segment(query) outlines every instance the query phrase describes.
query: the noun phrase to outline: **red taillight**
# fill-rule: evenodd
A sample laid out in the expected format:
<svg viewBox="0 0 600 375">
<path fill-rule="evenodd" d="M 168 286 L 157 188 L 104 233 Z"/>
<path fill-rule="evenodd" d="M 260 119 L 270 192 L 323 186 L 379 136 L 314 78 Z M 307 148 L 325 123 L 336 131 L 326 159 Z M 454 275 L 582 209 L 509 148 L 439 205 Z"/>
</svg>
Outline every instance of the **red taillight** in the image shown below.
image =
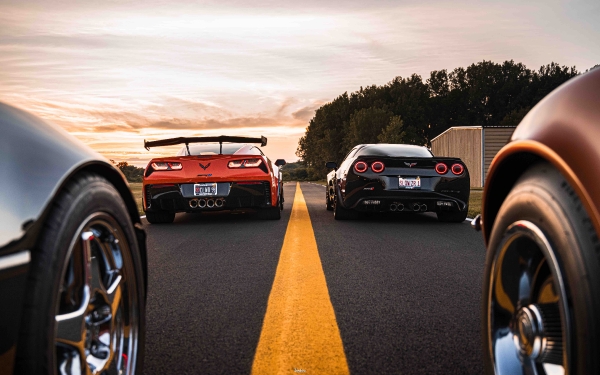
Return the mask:
<svg viewBox="0 0 600 375">
<path fill-rule="evenodd" d="M 355 171 L 359 173 L 363 173 L 367 171 L 368 167 L 366 163 L 362 161 L 358 161 L 354 166 Z"/>
<path fill-rule="evenodd" d="M 180 170 L 182 169 L 182 164 L 179 162 L 153 162 L 151 165 L 152 168 L 157 171 Z"/>
<path fill-rule="evenodd" d="M 258 158 L 253 159 L 235 160 L 229 162 L 228 165 L 229 168 L 251 168 L 258 167 L 262 164 L 262 159 Z"/>
<path fill-rule="evenodd" d="M 437 173 L 442 175 L 447 173 L 448 169 L 447 165 L 443 163 L 437 163 L 435 167 L 435 169 Z"/>
<path fill-rule="evenodd" d="M 384 171 L 385 167 L 383 162 L 377 161 L 373 163 L 372 162 L 371 167 L 372 171 L 376 173 L 380 173 Z"/>
<path fill-rule="evenodd" d="M 464 168 L 462 164 L 459 164 L 457 163 L 452 165 L 451 170 L 453 174 L 458 175 L 462 174 L 464 172 Z"/>
</svg>

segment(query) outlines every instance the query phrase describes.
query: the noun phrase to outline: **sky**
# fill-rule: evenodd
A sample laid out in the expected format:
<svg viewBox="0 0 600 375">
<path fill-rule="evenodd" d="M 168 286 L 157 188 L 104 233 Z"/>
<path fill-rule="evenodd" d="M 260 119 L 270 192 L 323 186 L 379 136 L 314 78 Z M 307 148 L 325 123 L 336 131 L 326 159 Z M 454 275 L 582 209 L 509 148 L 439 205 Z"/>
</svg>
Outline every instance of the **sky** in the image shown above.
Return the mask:
<svg viewBox="0 0 600 375">
<path fill-rule="evenodd" d="M 142 141 L 182 136 L 225 135 L 265 136 L 270 140 L 263 150 L 271 159 L 281 158 L 295 162 L 297 145 L 316 109 L 340 95 L 372 84 L 383 85 L 397 76 L 405 77 L 417 72 L 425 80 L 433 70 L 452 69 L 485 60 L 500 62 L 512 59 L 534 69 L 553 61 L 585 71 L 600 62 L 600 2 L 596 0 L 580 1 L 428 1 L 372 1 L 342 0 L 271 1 L 259 0 L 179 1 L 171 0 L 120 1 L 0 0 L 0 101 L 31 112 L 62 127 L 108 158 L 144 167 L 152 157 L 172 155 L 177 148 L 144 150 Z"/>
</svg>

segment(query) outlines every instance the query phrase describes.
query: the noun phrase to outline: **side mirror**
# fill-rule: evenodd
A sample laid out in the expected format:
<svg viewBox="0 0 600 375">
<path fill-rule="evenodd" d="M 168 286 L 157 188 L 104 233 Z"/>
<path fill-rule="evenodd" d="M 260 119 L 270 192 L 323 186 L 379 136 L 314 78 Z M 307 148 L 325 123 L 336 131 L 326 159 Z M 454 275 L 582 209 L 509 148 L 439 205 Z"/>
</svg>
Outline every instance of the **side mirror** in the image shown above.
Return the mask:
<svg viewBox="0 0 600 375">
<path fill-rule="evenodd" d="M 282 166 L 284 166 L 286 163 L 287 162 L 283 159 L 278 159 L 275 161 L 275 165 L 279 167 Z"/>
<path fill-rule="evenodd" d="M 337 169 L 337 163 L 333 162 L 327 162 L 326 164 L 326 168 L 331 169 Z"/>
</svg>

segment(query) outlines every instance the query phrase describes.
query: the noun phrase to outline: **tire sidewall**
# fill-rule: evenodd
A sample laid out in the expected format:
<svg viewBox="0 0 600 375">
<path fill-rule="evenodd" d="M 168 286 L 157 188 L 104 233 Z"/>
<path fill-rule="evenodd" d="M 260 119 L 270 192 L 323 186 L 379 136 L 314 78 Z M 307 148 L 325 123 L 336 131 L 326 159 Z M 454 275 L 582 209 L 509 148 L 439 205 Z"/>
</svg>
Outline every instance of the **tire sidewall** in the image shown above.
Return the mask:
<svg viewBox="0 0 600 375">
<path fill-rule="evenodd" d="M 597 262 L 589 262 L 589 255 L 593 253 L 593 245 L 589 231 L 580 224 L 588 219 L 578 199 L 561 175 L 548 164 L 541 164 L 531 169 L 522 176 L 501 206 L 492 229 L 486 257 L 482 305 L 482 332 L 486 373 L 494 373 L 491 350 L 489 320 L 491 277 L 495 260 L 507 228 L 517 220 L 527 220 L 541 229 L 550 243 L 564 282 L 567 299 L 566 303 L 570 316 L 571 335 L 570 370 L 566 373 L 598 373 L 598 360 L 592 355 L 598 348 L 599 337 L 597 326 L 599 279 L 599 268 Z"/>
<path fill-rule="evenodd" d="M 34 333 L 24 340 L 29 341 L 27 348 L 32 349 L 32 343 L 38 343 L 39 354 L 45 353 L 45 358 L 38 358 L 39 362 L 28 368 L 36 373 L 43 368 L 47 368 L 50 374 L 56 369 L 54 334 L 47 334 L 55 331 L 55 316 L 58 310 L 58 299 L 59 289 L 66 266 L 68 254 L 71 244 L 85 220 L 95 213 L 105 213 L 112 217 L 120 227 L 127 240 L 137 288 L 138 316 L 138 332 L 136 373 L 142 373 L 143 365 L 145 333 L 145 291 L 142 261 L 133 226 L 122 199 L 114 187 L 103 178 L 88 174 L 76 175 L 74 180 L 58 198 L 47 219 L 59 223 L 56 231 L 47 226 L 41 236 L 31 261 L 35 264 L 32 272 L 40 272 L 37 283 L 30 285 L 34 304 L 42 318 L 22 323 L 31 325 L 30 333 Z"/>
</svg>

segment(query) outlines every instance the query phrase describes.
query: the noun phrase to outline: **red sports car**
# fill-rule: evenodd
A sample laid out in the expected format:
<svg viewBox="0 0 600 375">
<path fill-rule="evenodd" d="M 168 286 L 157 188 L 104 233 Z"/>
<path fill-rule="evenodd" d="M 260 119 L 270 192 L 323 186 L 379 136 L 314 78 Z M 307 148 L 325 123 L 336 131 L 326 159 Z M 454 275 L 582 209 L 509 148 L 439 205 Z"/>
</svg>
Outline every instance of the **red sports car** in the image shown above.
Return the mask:
<svg viewBox="0 0 600 375">
<path fill-rule="evenodd" d="M 152 159 L 145 169 L 143 181 L 143 207 L 146 213 L 146 219 L 151 223 L 172 223 L 177 212 L 244 211 L 256 211 L 263 219 L 280 220 L 284 199 L 280 167 L 287 163 L 282 159 L 277 159 L 274 164 L 260 149 L 252 144 L 260 144 L 263 148 L 267 143 L 266 137 L 254 138 L 231 136 L 217 136 L 215 137 L 183 137 L 152 141 L 144 141 L 145 148 L 184 144 L 176 156 Z"/>
</svg>

